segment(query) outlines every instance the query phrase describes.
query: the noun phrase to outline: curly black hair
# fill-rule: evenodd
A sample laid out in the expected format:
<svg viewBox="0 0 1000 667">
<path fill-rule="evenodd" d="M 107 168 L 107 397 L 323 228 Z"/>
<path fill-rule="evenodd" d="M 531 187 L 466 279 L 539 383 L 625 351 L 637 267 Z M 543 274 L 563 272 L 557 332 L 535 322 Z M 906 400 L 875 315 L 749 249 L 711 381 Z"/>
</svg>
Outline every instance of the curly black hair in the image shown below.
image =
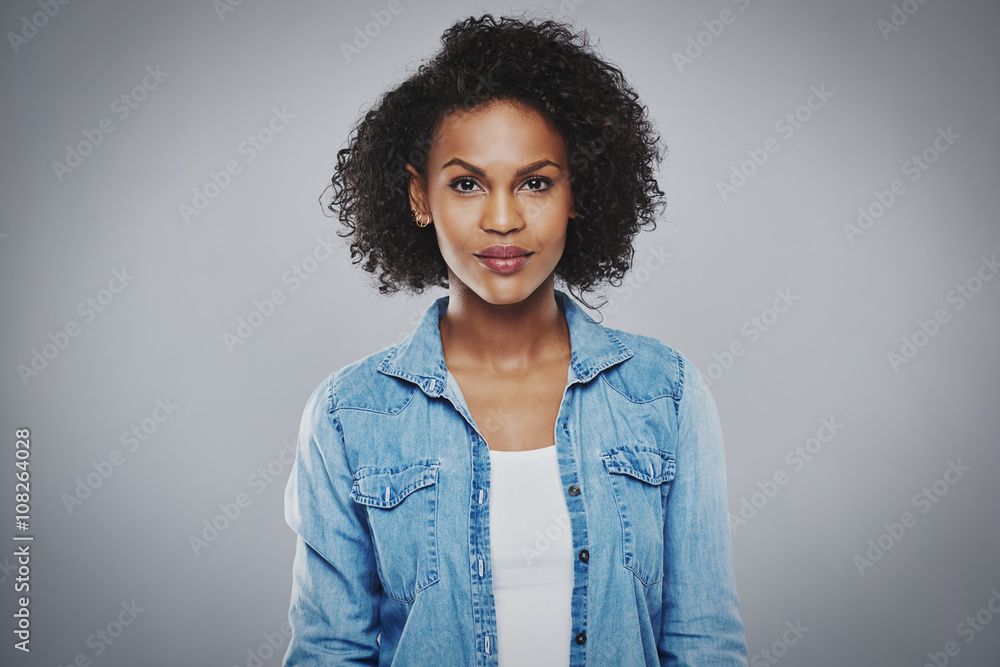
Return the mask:
<svg viewBox="0 0 1000 667">
<path fill-rule="evenodd" d="M 338 152 L 329 208 L 347 228 L 337 235 L 351 238 L 351 261 L 371 273 L 379 272 L 379 293 L 386 294 L 405 289 L 418 294 L 430 286 L 448 287 L 448 272 L 434 233 L 414 225 L 409 203 L 407 162 L 426 176 L 426 160 L 441 120 L 449 113 L 497 100 L 508 100 L 535 109 L 555 125 L 566 144 L 570 162 L 570 182 L 577 216 L 568 227 L 565 249 L 554 271 L 577 299 L 606 280 L 617 287 L 630 268 L 634 254 L 633 239 L 641 229 L 654 229 L 664 195 L 655 179 L 655 169 L 665 154 L 647 111 L 619 68 L 596 55 L 585 31 L 576 32 L 559 21 L 486 15 L 457 22 L 442 33 L 443 48 L 400 85 L 385 93 L 354 127 L 346 148 Z"/>
</svg>

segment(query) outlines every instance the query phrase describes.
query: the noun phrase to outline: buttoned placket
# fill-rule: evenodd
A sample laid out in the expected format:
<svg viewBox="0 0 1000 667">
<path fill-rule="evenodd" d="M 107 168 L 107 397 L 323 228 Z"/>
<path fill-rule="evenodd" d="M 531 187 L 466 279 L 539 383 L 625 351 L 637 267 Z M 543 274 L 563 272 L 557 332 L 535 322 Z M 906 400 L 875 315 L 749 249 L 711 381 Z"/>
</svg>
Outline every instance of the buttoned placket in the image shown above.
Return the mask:
<svg viewBox="0 0 1000 667">
<path fill-rule="evenodd" d="M 469 427 L 471 470 L 469 557 L 472 597 L 472 623 L 476 637 L 476 665 L 497 665 L 496 622 L 489 542 L 490 456 L 486 440 L 475 424 L 454 378 L 450 380 L 445 364 L 438 325 L 448 306 L 449 296 L 443 296 L 426 312 L 420 326 L 409 340 L 397 346 L 380 364 L 378 371 L 417 384 L 429 398 L 445 397 L 465 420 Z M 582 448 L 581 439 L 587 436 L 570 429 L 577 418 L 571 398 L 578 394 L 604 370 L 633 356 L 633 352 L 609 331 L 599 326 L 564 293 L 556 289 L 556 296 L 565 311 L 571 339 L 571 357 L 567 380 L 554 429 L 558 467 L 570 520 L 570 530 L 575 554 L 571 606 L 572 636 L 565 639 L 570 642 L 570 667 L 586 665 L 589 570 L 594 558 L 589 542 L 586 508 L 588 489 L 581 479 L 576 450 Z"/>
<path fill-rule="evenodd" d="M 490 666 L 498 664 L 496 645 L 497 627 L 490 553 L 489 516 L 489 502 L 490 461 L 487 441 L 472 418 L 460 388 L 452 375 L 448 372 L 448 379 L 443 395 L 463 417 L 475 433 L 472 445 L 473 490 L 470 514 L 470 562 L 472 566 L 472 580 L 474 623 L 477 634 L 477 663 Z M 567 494 L 567 507 L 570 518 L 574 552 L 579 556 L 574 561 L 574 580 L 571 609 L 574 636 L 565 640 L 572 641 L 569 666 L 586 665 L 586 648 L 587 590 L 589 581 L 586 516 L 570 431 L 567 425 L 567 399 L 572 385 L 581 382 L 573 372 L 571 363 L 554 429 L 554 437 L 562 486 Z"/>
<path fill-rule="evenodd" d="M 587 516 L 585 509 L 585 497 L 580 485 L 579 468 L 574 450 L 573 435 L 568 425 L 569 403 L 572 385 L 582 382 L 575 373 L 571 362 L 570 374 L 556 420 L 554 434 L 562 486 L 565 492 L 574 552 L 579 555 L 574 561 L 574 582 L 571 601 L 571 624 L 574 634 L 570 648 L 569 666 L 586 666 L 586 639 L 588 603 L 589 573 L 588 563 L 590 559 Z"/>
</svg>

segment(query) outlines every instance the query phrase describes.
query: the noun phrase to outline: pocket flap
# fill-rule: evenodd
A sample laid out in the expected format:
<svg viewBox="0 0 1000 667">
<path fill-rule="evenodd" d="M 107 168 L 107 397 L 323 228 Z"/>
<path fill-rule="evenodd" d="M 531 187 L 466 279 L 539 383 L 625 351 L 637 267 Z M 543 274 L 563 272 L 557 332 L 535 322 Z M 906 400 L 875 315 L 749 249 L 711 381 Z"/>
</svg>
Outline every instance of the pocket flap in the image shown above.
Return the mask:
<svg viewBox="0 0 1000 667">
<path fill-rule="evenodd" d="M 361 468 L 354 474 L 354 481 L 350 496 L 357 503 L 380 508 L 390 508 L 399 504 L 406 496 L 417 490 L 436 483 L 439 462 L 418 462 L 402 468 Z"/>
<path fill-rule="evenodd" d="M 638 444 L 631 444 L 602 451 L 601 455 L 609 473 L 626 475 L 650 484 L 659 484 L 673 480 L 675 471 L 675 460 L 672 454 L 648 445 Z"/>
</svg>

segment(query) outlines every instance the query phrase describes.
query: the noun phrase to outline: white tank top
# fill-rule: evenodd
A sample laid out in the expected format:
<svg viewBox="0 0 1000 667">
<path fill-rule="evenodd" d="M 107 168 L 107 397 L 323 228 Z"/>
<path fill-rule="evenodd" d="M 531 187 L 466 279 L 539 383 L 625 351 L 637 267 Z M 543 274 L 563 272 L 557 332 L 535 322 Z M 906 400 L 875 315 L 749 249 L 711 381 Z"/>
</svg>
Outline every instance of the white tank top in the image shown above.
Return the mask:
<svg viewBox="0 0 1000 667">
<path fill-rule="evenodd" d="M 500 667 L 524 667 L 568 665 L 572 637 L 571 606 L 573 583 L 573 548 L 569 517 L 558 470 L 556 447 L 552 446 L 516 452 L 490 450 L 490 530 L 494 596 L 498 631 L 498 655 Z"/>
</svg>

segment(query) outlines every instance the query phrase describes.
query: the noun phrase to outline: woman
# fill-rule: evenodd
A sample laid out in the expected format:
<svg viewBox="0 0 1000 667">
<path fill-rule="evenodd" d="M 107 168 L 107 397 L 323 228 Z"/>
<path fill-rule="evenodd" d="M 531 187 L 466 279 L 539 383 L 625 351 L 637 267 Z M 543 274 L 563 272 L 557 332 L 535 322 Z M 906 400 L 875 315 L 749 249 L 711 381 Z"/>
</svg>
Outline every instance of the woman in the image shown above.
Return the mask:
<svg viewBox="0 0 1000 667">
<path fill-rule="evenodd" d="M 679 353 L 656 339 L 602 327 L 555 284 L 555 277 L 581 292 L 623 277 L 631 265 L 633 236 L 654 222 L 662 197 L 653 173 L 662 153 L 643 106 L 618 69 L 597 57 L 582 36 L 558 23 L 485 17 L 458 22 L 444 33 L 442 51 L 370 109 L 338 157 L 332 205 L 352 237 L 351 256 L 379 277 L 381 292 L 447 286 L 409 338 L 336 371 L 314 391 L 303 413 L 295 464 L 286 491 L 286 520 L 298 535 L 290 616 L 293 633 L 285 665 L 746 665 L 746 647 L 734 581 L 721 432 L 714 404 L 698 371 Z"/>
</svg>

